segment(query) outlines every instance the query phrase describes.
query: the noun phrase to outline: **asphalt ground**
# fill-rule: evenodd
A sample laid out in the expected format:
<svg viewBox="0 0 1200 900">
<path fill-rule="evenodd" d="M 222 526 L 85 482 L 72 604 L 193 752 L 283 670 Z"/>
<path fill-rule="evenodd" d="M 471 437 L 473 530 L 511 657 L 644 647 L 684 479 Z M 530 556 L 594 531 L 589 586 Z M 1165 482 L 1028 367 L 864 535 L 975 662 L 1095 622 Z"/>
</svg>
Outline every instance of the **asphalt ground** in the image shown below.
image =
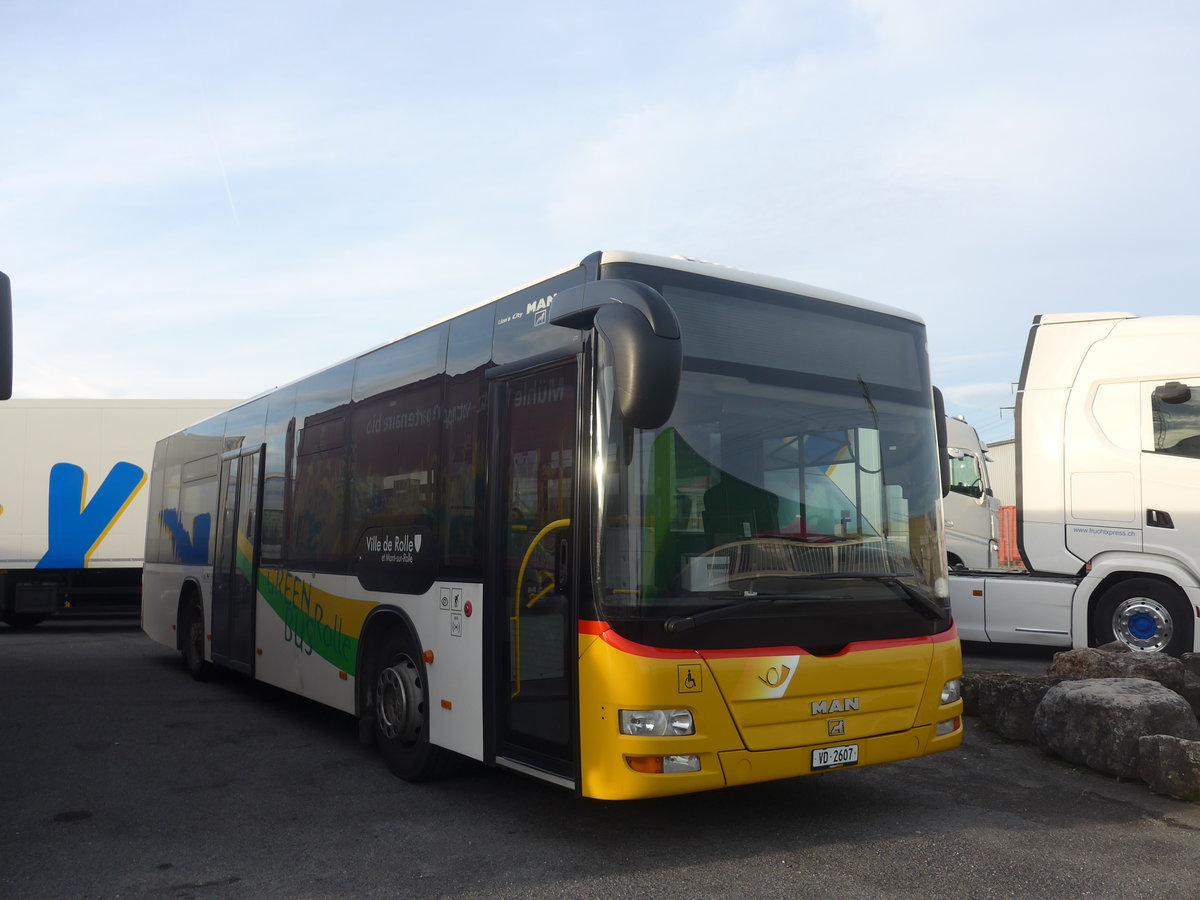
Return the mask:
<svg viewBox="0 0 1200 900">
<path fill-rule="evenodd" d="M 1031 746 L 1006 742 L 968 718 L 965 744 L 955 751 L 907 762 L 664 800 L 616 803 L 577 800 L 571 793 L 509 773 L 470 765 L 443 781 L 414 785 L 392 778 L 346 716 L 235 675 L 202 685 L 188 678 L 174 652 L 153 643 L 130 622 L 51 621 L 25 632 L 0 629 L 0 898 L 126 897 L 207 898 L 455 897 L 524 898 L 702 897 L 973 898 L 1010 897 L 1194 898 L 1200 891 L 1200 806 L 1155 796 L 1141 783 L 1122 782 L 1050 759 Z M 1053 651 L 1008 655 L 967 644 L 967 666 L 1048 665 Z"/>
</svg>

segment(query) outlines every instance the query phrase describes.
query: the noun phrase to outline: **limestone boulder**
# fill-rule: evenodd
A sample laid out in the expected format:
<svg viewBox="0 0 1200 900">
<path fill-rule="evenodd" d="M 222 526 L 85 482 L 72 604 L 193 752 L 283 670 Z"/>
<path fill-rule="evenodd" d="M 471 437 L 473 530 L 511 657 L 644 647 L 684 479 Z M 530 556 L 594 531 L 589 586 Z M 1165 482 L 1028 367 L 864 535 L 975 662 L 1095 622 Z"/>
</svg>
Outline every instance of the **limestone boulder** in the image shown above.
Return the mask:
<svg viewBox="0 0 1200 900">
<path fill-rule="evenodd" d="M 1183 693 L 1186 680 L 1184 663 L 1180 660 L 1161 653 L 1134 652 L 1118 641 L 1096 648 L 1075 649 L 1055 654 L 1047 675 L 1068 680 L 1119 678 L 1140 678 L 1154 681 L 1177 693 Z"/>
<path fill-rule="evenodd" d="M 964 677 L 964 714 L 977 716 L 984 724 L 1007 739 L 1028 742 L 1033 741 L 1033 723 L 1035 712 L 1046 692 L 1062 679 L 1048 676 L 1028 676 L 1005 673 L 982 673 Z M 970 689 L 966 688 L 969 677 Z"/>
<path fill-rule="evenodd" d="M 1189 652 L 1181 655 L 1180 660 L 1186 674 L 1200 680 L 1200 653 L 1195 653 Z"/>
<path fill-rule="evenodd" d="M 1181 660 L 1184 670 L 1184 686 L 1181 693 L 1191 706 L 1196 715 L 1200 718 L 1200 653 L 1186 653 L 1181 656 Z"/>
<path fill-rule="evenodd" d="M 1150 735 L 1139 738 L 1138 773 L 1154 792 L 1177 799 L 1195 801 L 1200 800 L 1200 741 L 1184 739 L 1166 735 Z"/>
<path fill-rule="evenodd" d="M 1130 779 L 1139 777 L 1139 738 L 1150 735 L 1167 735 L 1189 740 L 1200 740 L 1200 724 L 1188 703 L 1176 692 L 1155 681 L 1143 678 L 1093 678 L 1085 680 L 1064 680 L 1048 689 L 1037 708 L 1033 723 L 1034 741 L 1044 752 L 1107 774 Z"/>
</svg>

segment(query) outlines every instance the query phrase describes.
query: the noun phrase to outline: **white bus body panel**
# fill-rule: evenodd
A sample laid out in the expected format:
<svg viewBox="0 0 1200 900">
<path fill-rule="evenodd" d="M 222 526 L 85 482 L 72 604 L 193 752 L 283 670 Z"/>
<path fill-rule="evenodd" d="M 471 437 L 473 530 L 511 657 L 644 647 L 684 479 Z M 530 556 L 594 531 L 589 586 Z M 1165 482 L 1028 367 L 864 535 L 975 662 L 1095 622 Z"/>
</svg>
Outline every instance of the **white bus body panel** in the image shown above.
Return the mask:
<svg viewBox="0 0 1200 900">
<path fill-rule="evenodd" d="M 428 593 L 419 597 L 382 595 L 364 590 L 354 577 L 301 573 L 302 580 L 316 590 L 361 603 L 392 606 L 404 611 L 416 632 L 419 652 L 431 652 L 434 660 L 426 665 L 426 700 L 431 740 L 438 745 L 476 760 L 483 760 L 483 604 L 481 583 L 436 582 Z M 313 648 L 313 642 L 321 640 L 320 625 L 310 633 L 299 633 L 274 610 L 259 591 L 256 602 L 255 678 L 351 714 L 356 714 L 356 676 L 340 672 Z M 178 596 L 161 598 L 174 609 Z"/>
<path fill-rule="evenodd" d="M 142 612 L 142 627 L 144 632 L 156 642 L 169 647 L 177 646 L 177 619 L 181 584 L 187 581 L 193 581 L 200 589 L 206 622 L 211 621 L 212 566 L 195 565 L 182 567 L 177 564 L 167 565 L 151 563 L 143 567 Z M 211 652 L 206 644 L 205 659 L 211 659 Z"/>
</svg>

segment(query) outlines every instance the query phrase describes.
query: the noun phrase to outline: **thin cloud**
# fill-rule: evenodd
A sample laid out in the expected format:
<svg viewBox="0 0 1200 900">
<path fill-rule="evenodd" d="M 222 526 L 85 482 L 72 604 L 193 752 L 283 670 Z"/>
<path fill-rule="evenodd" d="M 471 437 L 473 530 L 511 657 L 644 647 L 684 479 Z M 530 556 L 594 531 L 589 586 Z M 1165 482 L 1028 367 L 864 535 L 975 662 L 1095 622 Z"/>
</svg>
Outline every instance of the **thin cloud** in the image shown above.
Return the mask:
<svg viewBox="0 0 1200 900">
<path fill-rule="evenodd" d="M 1200 10 L 1183 2 L 1067 4 L 944 0 L 650 4 L 615 0 L 605 4 L 519 4 L 462 17 L 456 9 L 371 3 L 347 9 L 282 3 L 132 4 L 98 13 L 87 4 L 21 7 L 5 19 L 0 115 L 11 127 L 0 147 L 0 266 L 14 278 L 18 395 L 244 396 L 303 374 L 612 246 L 691 255 L 832 288 L 913 310 L 927 321 L 935 381 L 970 418 L 1003 430 L 1030 322 L 1039 313 L 1125 308 L 1143 315 L 1193 311 L 1200 266 L 1190 237 L 1199 194 L 1200 113 L 1189 92 L 1199 75 Z"/>
</svg>

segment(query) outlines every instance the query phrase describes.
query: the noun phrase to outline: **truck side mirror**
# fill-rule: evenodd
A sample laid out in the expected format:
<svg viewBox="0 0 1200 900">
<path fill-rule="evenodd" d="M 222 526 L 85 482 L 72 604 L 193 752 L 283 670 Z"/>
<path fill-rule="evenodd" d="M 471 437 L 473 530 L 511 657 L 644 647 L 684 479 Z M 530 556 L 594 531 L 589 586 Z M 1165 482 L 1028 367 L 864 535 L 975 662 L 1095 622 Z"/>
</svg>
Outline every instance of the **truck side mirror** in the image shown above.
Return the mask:
<svg viewBox="0 0 1200 900">
<path fill-rule="evenodd" d="M 0 400 L 5 400 L 10 398 L 12 394 L 12 316 L 10 279 L 4 273 L 0 272 Z"/>
<path fill-rule="evenodd" d="M 1174 405 L 1186 403 L 1191 400 L 1191 390 L 1189 386 L 1177 381 L 1172 381 L 1155 388 L 1153 392 L 1153 398 L 1165 404 Z"/>
</svg>

